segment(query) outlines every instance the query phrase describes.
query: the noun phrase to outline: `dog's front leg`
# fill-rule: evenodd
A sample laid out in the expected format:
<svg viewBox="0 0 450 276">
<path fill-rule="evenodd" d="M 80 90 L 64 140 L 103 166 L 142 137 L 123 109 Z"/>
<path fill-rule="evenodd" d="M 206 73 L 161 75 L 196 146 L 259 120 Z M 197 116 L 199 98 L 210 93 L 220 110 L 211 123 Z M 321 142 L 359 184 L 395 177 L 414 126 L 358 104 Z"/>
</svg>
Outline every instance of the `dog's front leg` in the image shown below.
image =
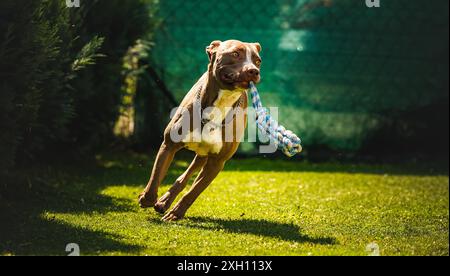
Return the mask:
<svg viewBox="0 0 450 276">
<path fill-rule="evenodd" d="M 206 164 L 207 158 L 206 156 L 202 156 L 196 155 L 196 156 L 190 165 L 184 173 L 177 179 L 173 185 L 157 202 L 154 207 L 156 211 L 162 214 L 166 212 L 172 203 L 181 191 L 185 188 L 187 183 L 193 174 L 199 170 Z"/>
<path fill-rule="evenodd" d="M 153 207 L 157 201 L 158 191 L 159 186 L 162 181 L 166 175 L 169 167 L 173 159 L 175 154 L 181 147 L 180 145 L 168 142 L 165 140 L 162 144 L 157 155 L 149 181 L 146 187 L 143 192 L 139 196 L 139 203 L 141 208 L 146 208 Z"/>
<path fill-rule="evenodd" d="M 191 188 L 182 198 L 162 219 L 165 221 L 175 221 L 183 218 L 185 214 L 188 209 L 194 202 L 198 197 L 209 185 L 223 168 L 225 163 L 225 160 L 209 157 L 206 163 L 195 180 Z"/>
</svg>

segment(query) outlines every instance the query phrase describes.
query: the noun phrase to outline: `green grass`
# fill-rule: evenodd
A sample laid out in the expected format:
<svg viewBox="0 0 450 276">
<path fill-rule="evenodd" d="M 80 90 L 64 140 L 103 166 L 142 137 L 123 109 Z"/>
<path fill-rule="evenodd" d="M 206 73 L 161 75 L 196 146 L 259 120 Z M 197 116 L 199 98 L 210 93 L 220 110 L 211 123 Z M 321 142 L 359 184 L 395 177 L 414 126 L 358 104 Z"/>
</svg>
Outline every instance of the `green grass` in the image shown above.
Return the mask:
<svg viewBox="0 0 450 276">
<path fill-rule="evenodd" d="M 98 158 L 99 166 L 67 169 L 63 173 L 48 170 L 42 177 L 41 183 L 32 182 L 29 186 L 17 187 L 0 197 L 0 253 L 4 255 L 65 255 L 65 245 L 74 242 L 80 245 L 82 255 L 367 255 L 366 246 L 373 241 L 379 245 L 381 255 L 449 255 L 449 181 L 448 172 L 439 173 L 413 166 L 383 166 L 336 164 L 310 164 L 303 162 L 275 161 L 263 159 L 230 160 L 225 169 L 189 210 L 184 221 L 172 223 L 161 222 L 161 217 L 151 209 L 139 210 L 136 199 L 147 180 L 152 161 L 140 155 L 120 155 Z M 175 162 L 159 192 L 163 193 L 188 164 L 188 159 Z"/>
</svg>

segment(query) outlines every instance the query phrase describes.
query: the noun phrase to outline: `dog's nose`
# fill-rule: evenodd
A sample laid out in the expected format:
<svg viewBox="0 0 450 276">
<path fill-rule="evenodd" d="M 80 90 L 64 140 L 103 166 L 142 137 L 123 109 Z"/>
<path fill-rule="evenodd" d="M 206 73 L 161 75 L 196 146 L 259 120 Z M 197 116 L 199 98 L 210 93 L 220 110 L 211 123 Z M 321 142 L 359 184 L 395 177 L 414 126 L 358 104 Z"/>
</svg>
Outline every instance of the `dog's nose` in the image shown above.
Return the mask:
<svg viewBox="0 0 450 276">
<path fill-rule="evenodd" d="M 249 75 L 253 77 L 255 77 L 259 76 L 259 72 L 260 73 L 258 69 L 249 69 L 248 72 Z"/>
</svg>

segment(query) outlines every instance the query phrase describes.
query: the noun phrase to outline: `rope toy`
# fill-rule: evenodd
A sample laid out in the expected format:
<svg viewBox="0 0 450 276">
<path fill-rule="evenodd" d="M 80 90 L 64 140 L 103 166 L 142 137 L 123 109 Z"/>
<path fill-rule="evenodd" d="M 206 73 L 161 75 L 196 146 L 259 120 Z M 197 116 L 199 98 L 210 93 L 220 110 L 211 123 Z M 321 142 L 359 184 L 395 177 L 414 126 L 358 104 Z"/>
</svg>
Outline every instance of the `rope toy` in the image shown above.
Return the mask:
<svg viewBox="0 0 450 276">
<path fill-rule="evenodd" d="M 258 91 L 254 83 L 250 81 L 250 85 L 249 83 L 253 107 L 255 110 L 256 115 L 255 118 L 258 129 L 269 137 L 270 141 L 276 145 L 278 149 L 282 151 L 286 156 L 291 157 L 302 151 L 301 139 L 291 131 L 286 129 L 276 121 L 272 118 L 267 109 L 263 107 L 260 98 Z"/>
</svg>

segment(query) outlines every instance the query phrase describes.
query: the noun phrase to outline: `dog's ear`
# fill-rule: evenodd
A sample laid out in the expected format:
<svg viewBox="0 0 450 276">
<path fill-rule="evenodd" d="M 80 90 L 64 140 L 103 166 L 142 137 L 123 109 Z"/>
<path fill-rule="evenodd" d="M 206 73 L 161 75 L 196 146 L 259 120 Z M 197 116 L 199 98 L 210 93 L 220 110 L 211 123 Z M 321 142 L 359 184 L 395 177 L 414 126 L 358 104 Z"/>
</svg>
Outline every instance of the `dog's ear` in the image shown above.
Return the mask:
<svg viewBox="0 0 450 276">
<path fill-rule="evenodd" d="M 213 56 L 216 52 L 218 47 L 220 46 L 221 42 L 222 41 L 217 40 L 212 42 L 211 43 L 210 45 L 206 47 L 206 52 L 208 56 L 210 61 L 211 61 Z"/>
<path fill-rule="evenodd" d="M 255 42 L 257 43 L 252 43 L 252 45 L 256 48 L 258 52 L 261 52 L 262 48 L 260 44 L 261 43 Z"/>
</svg>

